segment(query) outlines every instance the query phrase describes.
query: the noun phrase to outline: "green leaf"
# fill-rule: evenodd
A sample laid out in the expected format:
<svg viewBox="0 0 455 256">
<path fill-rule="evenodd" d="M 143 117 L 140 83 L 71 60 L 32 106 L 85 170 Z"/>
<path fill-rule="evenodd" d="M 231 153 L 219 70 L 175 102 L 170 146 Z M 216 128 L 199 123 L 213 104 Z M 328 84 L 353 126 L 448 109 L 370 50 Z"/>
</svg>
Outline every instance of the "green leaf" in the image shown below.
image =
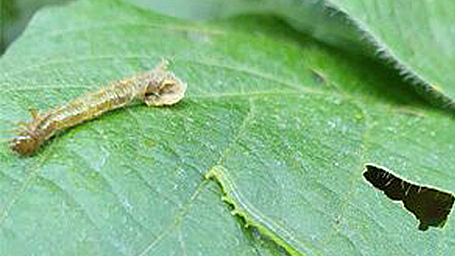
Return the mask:
<svg viewBox="0 0 455 256">
<path fill-rule="evenodd" d="M 271 13 L 283 18 L 297 29 L 321 41 L 352 52 L 365 54 L 376 58 L 379 57 L 395 66 L 405 78 L 410 80 L 426 98 L 438 105 L 448 105 L 452 107 L 455 96 L 455 74 L 452 70 L 455 63 L 455 30 L 453 29 L 455 8 L 454 2 L 450 0 L 434 1 L 414 1 L 328 0 L 321 1 L 299 0 L 261 0 L 257 1 L 239 0 L 215 0 L 211 1 L 199 0 L 176 0 L 160 1 L 128 0 L 136 4 L 175 16 L 196 19 L 208 19 L 229 17 L 241 14 L 254 13 Z"/>
<path fill-rule="evenodd" d="M 0 0 L 0 56 L 4 52 L 8 45 L 16 39 L 25 28 L 27 24 L 32 17 L 35 12 L 42 7 L 48 5 L 61 4 L 72 0 Z"/>
<path fill-rule="evenodd" d="M 0 149 L 0 250 L 3 255 L 252 255 L 302 254 L 341 255 L 371 254 L 394 255 L 423 254 L 449 255 L 455 251 L 453 218 L 441 229 L 432 228 L 426 232 L 417 231 L 418 221 L 400 205 L 392 202 L 362 178 L 363 165 L 368 162 L 388 167 L 403 178 L 449 190 L 453 182 L 453 121 L 448 114 L 428 106 L 395 72 L 369 60 L 344 54 L 300 35 L 273 18 L 248 16 L 209 24 L 189 23 L 133 7 L 123 2 L 90 0 L 40 11 L 20 39 L 10 47 L 0 61 L 0 118 L 4 121 L 28 120 L 28 108 L 46 110 L 69 101 L 86 92 L 96 90 L 111 81 L 140 72 L 157 64 L 162 57 L 175 57 L 171 69 L 189 85 L 187 97 L 179 104 L 166 108 L 149 108 L 144 105 L 136 105 L 115 111 L 62 133 L 51 140 L 35 157 L 25 158 L 13 154 L 4 142 Z M 3 138 L 12 135 L 2 131 Z"/>
<path fill-rule="evenodd" d="M 330 0 L 326 2 L 348 15 L 362 30 L 366 32 L 368 37 L 378 45 L 380 54 L 397 62 L 398 67 L 409 77 L 425 83 L 433 90 L 447 97 L 453 101 L 455 97 L 455 77 L 452 66 L 455 62 L 455 30 L 453 26 L 454 22 L 455 3 L 449 0 L 435 1 L 366 1 Z"/>
<path fill-rule="evenodd" d="M 446 103 L 452 105 L 455 98 L 455 77 L 452 67 L 455 62 L 455 32 L 453 28 L 455 7 L 455 3 L 449 0 L 437 1 L 378 1 L 362 0 L 358 1 L 342 0 L 324 0 L 324 10 L 319 3 L 313 3 L 313 8 L 308 8 L 312 1 L 275 0 L 276 5 L 281 7 L 279 14 L 287 19 L 297 28 L 309 32 L 318 39 L 358 52 L 359 46 L 363 44 L 366 51 L 370 51 L 370 55 L 374 54 L 388 61 L 398 68 L 405 78 L 416 84 L 426 97 L 431 98 L 430 91 Z M 316 15 L 307 15 L 307 12 L 314 11 L 318 13 L 325 13 L 324 18 L 315 18 Z M 374 53 L 370 44 L 375 44 Z M 337 13 L 333 14 L 335 9 L 343 14 Z M 312 23 L 312 29 L 308 28 Z"/>
</svg>

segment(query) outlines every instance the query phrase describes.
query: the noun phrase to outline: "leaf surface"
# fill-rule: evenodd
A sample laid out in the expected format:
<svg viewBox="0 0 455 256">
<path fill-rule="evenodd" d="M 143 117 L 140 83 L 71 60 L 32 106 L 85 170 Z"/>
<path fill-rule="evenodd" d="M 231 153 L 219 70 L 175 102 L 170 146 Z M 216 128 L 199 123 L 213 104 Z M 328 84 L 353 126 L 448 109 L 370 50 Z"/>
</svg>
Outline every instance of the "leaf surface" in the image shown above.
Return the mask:
<svg viewBox="0 0 455 256">
<path fill-rule="evenodd" d="M 52 140 L 35 157 L 23 158 L 14 155 L 4 143 L 0 150 L 0 239 L 0 253 L 8 255 L 257 255 L 295 254 L 348 255 L 380 253 L 386 255 L 449 254 L 454 251 L 453 217 L 449 219 L 444 229 L 431 229 L 424 233 L 417 230 L 417 221 L 398 204 L 393 203 L 363 180 L 362 171 L 366 161 L 386 166 L 404 178 L 449 190 L 455 177 L 451 171 L 454 140 L 453 121 L 449 115 L 426 105 L 394 72 L 368 60 L 337 52 L 297 33 L 273 18 L 250 16 L 206 24 L 190 23 L 139 9 L 119 1 L 93 1 L 79 1 L 66 7 L 50 8 L 39 12 L 21 38 L 10 47 L 0 61 L 0 116 L 3 121 L 28 120 L 28 107 L 46 110 L 64 103 L 88 91 L 95 91 L 109 82 L 153 67 L 163 57 L 175 56 L 171 69 L 189 85 L 187 97 L 176 106 L 165 108 L 149 108 L 140 104 L 115 111 L 62 133 Z"/>
<path fill-rule="evenodd" d="M 453 106 L 453 102 L 455 98 L 455 74 L 452 70 L 455 63 L 455 18 L 455 3 L 449 0 L 435 1 L 428 1 L 362 0 L 358 1 L 344 0 L 326 0 L 322 1 L 302 0 L 260 0 L 256 1 L 240 0 L 215 0 L 211 1 L 199 0 L 184 1 L 180 0 L 159 1 L 129 0 L 137 5 L 169 14 L 169 15 L 194 19 L 213 19 L 253 13 L 274 14 L 284 19 L 296 29 L 330 45 L 356 53 L 362 53 L 388 63 L 397 68 L 404 78 L 412 82 L 423 95 L 437 105 Z"/>
<path fill-rule="evenodd" d="M 346 13 L 378 46 L 380 53 L 397 62 L 399 68 L 409 77 L 423 81 L 433 90 L 446 96 L 453 101 L 455 97 L 455 77 L 452 67 L 455 62 L 455 28 L 452 24 L 455 24 L 455 3 L 449 0 L 437 1 L 377 1 L 365 1 L 329 0 L 329 4 Z"/>
</svg>

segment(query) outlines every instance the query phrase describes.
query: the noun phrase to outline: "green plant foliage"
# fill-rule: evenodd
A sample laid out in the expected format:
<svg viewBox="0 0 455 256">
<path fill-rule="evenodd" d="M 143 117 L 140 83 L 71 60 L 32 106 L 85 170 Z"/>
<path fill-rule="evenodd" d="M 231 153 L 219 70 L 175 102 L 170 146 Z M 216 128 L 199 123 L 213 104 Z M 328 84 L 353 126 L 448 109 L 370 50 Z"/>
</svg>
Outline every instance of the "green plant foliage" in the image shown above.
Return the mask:
<svg viewBox="0 0 455 256">
<path fill-rule="evenodd" d="M 455 30 L 453 26 L 455 22 L 455 3 L 449 0 L 435 1 L 369 1 L 329 0 L 328 2 L 344 12 L 373 40 L 378 44 L 380 53 L 396 62 L 399 68 L 411 79 L 417 79 L 424 82 L 429 86 L 428 90 L 433 90 L 448 97 L 452 102 L 455 97 L 455 76 L 451 66 L 455 61 Z"/>
<path fill-rule="evenodd" d="M 404 77 L 417 86 L 417 90 L 422 92 L 423 96 L 439 105 L 452 106 L 455 98 L 455 76 L 452 67 L 455 62 L 455 32 L 453 25 L 455 21 L 455 4 L 452 0 L 432 1 L 358 0 L 360 1 L 344 0 L 215 0 L 210 1 L 202 0 L 170 0 L 166 1 L 154 0 L 127 0 L 140 6 L 165 13 L 169 15 L 194 19 L 212 19 L 236 16 L 240 14 L 257 13 L 273 14 L 282 18 L 298 30 L 310 35 L 318 40 L 343 49 L 381 59 L 396 67 Z"/>
<path fill-rule="evenodd" d="M 267 16 L 246 16 L 210 23 L 193 23 L 165 16 L 118 1 L 83 0 L 66 6 L 43 9 L 34 18 L 24 33 L 6 52 L 0 61 L 0 118 L 4 127 L 8 121 L 29 120 L 28 108 L 45 110 L 64 103 L 88 91 L 93 91 L 110 82 L 155 66 L 162 57 L 174 58 L 170 69 L 189 85 L 187 96 L 174 107 L 150 108 L 139 104 L 112 112 L 60 134 L 41 149 L 36 156 L 26 158 L 17 156 L 3 143 L 0 149 L 0 255 L 363 255 L 449 255 L 454 253 L 454 218 L 449 217 L 444 229 L 431 228 L 424 233 L 417 229 L 418 221 L 399 204 L 391 201 L 362 178 L 364 164 L 369 162 L 388 167 L 402 178 L 448 190 L 453 187 L 454 122 L 450 114 L 429 106 L 395 71 L 368 59 L 343 53 L 303 36 L 276 19 Z M 2 130 L 4 139 L 12 134 Z"/>
<path fill-rule="evenodd" d="M 48 5 L 53 5 L 65 3 L 72 0 L 0 0 L 0 56 L 11 42 L 15 40 L 25 28 L 27 24 L 32 17 L 35 12 L 42 7 Z"/>
</svg>

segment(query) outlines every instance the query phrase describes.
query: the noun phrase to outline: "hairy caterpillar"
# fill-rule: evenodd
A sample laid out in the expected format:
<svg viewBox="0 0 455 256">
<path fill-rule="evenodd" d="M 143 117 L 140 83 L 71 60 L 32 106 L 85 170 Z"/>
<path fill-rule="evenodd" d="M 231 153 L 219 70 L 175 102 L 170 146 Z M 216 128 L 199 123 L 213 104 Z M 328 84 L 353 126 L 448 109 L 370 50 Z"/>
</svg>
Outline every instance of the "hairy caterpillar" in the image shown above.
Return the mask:
<svg viewBox="0 0 455 256">
<path fill-rule="evenodd" d="M 113 84 L 96 92 L 89 93 L 62 106 L 43 113 L 38 113 L 32 112 L 32 119 L 19 133 L 10 143 L 10 148 L 14 151 L 22 155 L 29 155 L 33 153 L 46 141 L 58 132 L 99 116 L 108 111 L 122 107 L 130 103 L 134 100 L 144 101 L 149 106 L 159 106 L 175 104 L 183 98 L 187 85 L 179 79 L 171 72 L 167 69 L 168 61 L 161 61 L 163 62 L 149 72 L 114 82 Z"/>
</svg>

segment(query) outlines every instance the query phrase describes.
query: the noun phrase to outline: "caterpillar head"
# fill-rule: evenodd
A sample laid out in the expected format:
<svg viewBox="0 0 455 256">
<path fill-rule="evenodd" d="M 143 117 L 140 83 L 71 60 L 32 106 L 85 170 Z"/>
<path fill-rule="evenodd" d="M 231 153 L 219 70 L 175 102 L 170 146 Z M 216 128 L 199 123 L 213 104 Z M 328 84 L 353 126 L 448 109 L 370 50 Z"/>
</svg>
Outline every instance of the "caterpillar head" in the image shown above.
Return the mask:
<svg viewBox="0 0 455 256">
<path fill-rule="evenodd" d="M 24 156 L 33 154 L 40 146 L 42 144 L 42 140 L 39 138 L 27 133 L 25 133 L 15 137 L 10 143 L 9 145 L 12 150 L 17 153 Z"/>
</svg>

